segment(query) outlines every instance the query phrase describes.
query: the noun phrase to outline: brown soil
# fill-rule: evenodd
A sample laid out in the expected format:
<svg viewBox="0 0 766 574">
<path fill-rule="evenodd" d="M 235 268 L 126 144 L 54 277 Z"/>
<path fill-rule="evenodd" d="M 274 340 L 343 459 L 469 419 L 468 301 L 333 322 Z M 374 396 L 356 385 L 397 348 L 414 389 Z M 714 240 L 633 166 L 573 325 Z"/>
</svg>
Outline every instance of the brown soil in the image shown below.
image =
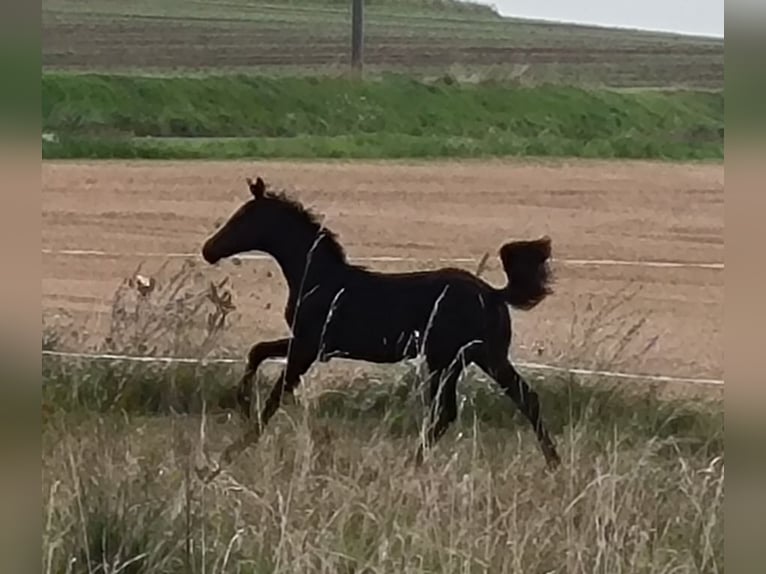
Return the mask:
<svg viewBox="0 0 766 574">
<path fill-rule="evenodd" d="M 259 174 L 276 187 L 283 187 L 326 216 L 326 225 L 338 232 L 351 258 L 380 255 L 419 258 L 420 262 L 369 262 L 370 267 L 394 270 L 453 265 L 476 269 L 476 263 L 444 263 L 436 258 L 492 256 L 485 276 L 496 285 L 505 282 L 494 256 L 503 241 L 549 234 L 553 239 L 557 283 L 555 295 L 531 312 L 513 312 L 515 333 L 512 353 L 520 360 L 690 377 L 723 378 L 722 320 L 725 281 L 721 270 L 567 265 L 563 259 L 659 260 L 685 262 L 722 262 L 724 257 L 723 166 L 634 162 L 517 162 L 513 161 L 424 163 L 152 162 L 43 162 L 43 249 L 92 249 L 115 253 L 197 253 L 206 236 L 248 196 L 243 178 Z M 64 310 L 93 331 L 103 330 L 114 290 L 143 260 L 146 274 L 159 267 L 164 259 L 141 256 L 81 256 L 43 255 L 43 305 L 44 321 Z M 287 291 L 276 266 L 270 261 L 245 261 L 239 266 L 228 261 L 214 268 L 200 266 L 210 278 L 232 277 L 239 316 L 227 337 L 244 355 L 250 343 L 288 333 L 281 314 Z M 605 307 L 618 300 L 615 311 L 599 316 Z M 643 318 L 644 323 L 633 336 L 630 330 Z M 617 359 L 611 356 L 627 340 Z"/>
</svg>

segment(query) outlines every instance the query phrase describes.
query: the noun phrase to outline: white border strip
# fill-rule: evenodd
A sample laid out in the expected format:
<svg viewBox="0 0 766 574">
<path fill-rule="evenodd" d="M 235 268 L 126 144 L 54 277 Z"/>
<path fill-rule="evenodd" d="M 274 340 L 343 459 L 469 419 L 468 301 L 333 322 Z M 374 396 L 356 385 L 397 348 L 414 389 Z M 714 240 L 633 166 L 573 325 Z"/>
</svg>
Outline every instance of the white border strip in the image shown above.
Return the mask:
<svg viewBox="0 0 766 574">
<path fill-rule="evenodd" d="M 557 263 L 573 266 L 627 266 L 657 268 L 692 268 L 721 270 L 725 269 L 725 263 L 704 263 L 669 261 L 651 261 L 629 260 L 595 259 L 551 259 Z M 64 249 L 62 250 L 42 249 L 42 253 L 48 255 L 78 256 L 117 257 L 171 258 L 196 258 L 200 255 L 196 253 L 112 252 L 97 250 Z M 368 256 L 366 257 L 352 257 L 351 260 L 358 261 L 381 262 L 416 262 L 431 261 L 461 263 L 475 263 L 479 258 L 408 257 L 388 256 Z M 267 260 L 271 258 L 267 255 L 251 254 L 242 254 L 233 258 L 244 260 Z"/>
<path fill-rule="evenodd" d="M 701 385 L 723 385 L 724 381 L 720 379 L 678 377 L 665 375 L 646 375 L 642 374 L 560 367 L 540 363 L 518 362 L 517 365 L 526 369 L 558 372 L 590 376 L 603 376 L 626 380 L 696 384 Z M 41 355 L 68 358 L 77 358 L 92 361 L 121 361 L 145 363 L 186 364 L 234 364 L 243 363 L 242 359 L 221 358 L 205 359 L 174 357 L 135 356 L 118 354 L 97 354 L 43 350 Z M 284 364 L 286 359 L 268 359 L 264 362 Z"/>
</svg>

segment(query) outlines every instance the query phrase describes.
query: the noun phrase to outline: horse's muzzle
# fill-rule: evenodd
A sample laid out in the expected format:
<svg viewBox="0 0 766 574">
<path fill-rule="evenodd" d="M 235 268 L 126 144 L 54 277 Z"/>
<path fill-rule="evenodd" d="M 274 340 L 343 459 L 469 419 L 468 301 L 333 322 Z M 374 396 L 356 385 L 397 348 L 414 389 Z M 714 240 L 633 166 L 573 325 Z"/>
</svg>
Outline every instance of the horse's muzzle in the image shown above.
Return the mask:
<svg viewBox="0 0 766 574">
<path fill-rule="evenodd" d="M 220 258 L 214 251 L 210 242 L 206 242 L 202 249 L 202 255 L 205 261 L 210 264 L 214 264 L 218 262 Z"/>
</svg>

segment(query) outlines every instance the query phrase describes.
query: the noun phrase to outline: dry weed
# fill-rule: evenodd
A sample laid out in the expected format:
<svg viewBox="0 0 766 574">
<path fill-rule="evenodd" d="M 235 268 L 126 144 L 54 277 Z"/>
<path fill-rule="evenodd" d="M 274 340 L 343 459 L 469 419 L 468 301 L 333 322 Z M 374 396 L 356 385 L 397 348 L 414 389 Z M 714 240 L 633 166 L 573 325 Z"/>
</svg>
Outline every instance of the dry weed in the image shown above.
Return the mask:
<svg viewBox="0 0 766 574">
<path fill-rule="evenodd" d="M 546 475 L 533 441 L 522 441 L 506 431 L 476 427 L 472 437 L 435 453 L 420 470 L 409 465 L 402 451 L 403 442 L 368 424 L 317 419 L 293 408 L 280 416 L 257 449 L 248 452 L 214 483 L 204 486 L 188 472 L 199 436 L 219 446 L 230 438 L 230 427 L 190 417 L 124 421 L 111 419 L 58 428 L 61 441 L 47 440 L 44 455 L 46 533 L 43 541 L 44 571 L 101 572 L 547 572 L 715 572 L 722 569 L 723 466 L 721 460 L 667 455 L 661 440 L 638 444 L 617 432 L 603 449 L 590 439 L 592 422 L 571 430 L 564 468 L 554 475 Z"/>
<path fill-rule="evenodd" d="M 108 334 L 104 342 L 103 350 L 142 355 L 204 357 L 216 349 L 216 344 L 230 314 L 235 310 L 231 291 L 227 290 L 228 277 L 217 284 L 206 280 L 204 274 L 193 261 L 186 260 L 176 272 L 169 271 L 166 263 L 153 276 L 143 277 L 140 265 L 133 274 L 124 280 L 116 292 L 114 297 Z"/>
</svg>

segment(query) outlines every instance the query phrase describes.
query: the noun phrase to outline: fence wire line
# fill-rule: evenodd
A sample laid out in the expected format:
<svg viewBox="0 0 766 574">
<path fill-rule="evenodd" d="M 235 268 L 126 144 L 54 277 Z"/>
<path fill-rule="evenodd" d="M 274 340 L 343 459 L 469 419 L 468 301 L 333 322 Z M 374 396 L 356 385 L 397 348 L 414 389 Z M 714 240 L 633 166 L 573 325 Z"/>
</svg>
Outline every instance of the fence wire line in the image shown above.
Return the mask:
<svg viewBox="0 0 766 574">
<path fill-rule="evenodd" d="M 564 367 L 532 362 L 516 362 L 519 367 L 531 370 L 548 371 L 587 376 L 603 376 L 618 379 L 638 381 L 681 383 L 704 385 L 723 385 L 724 381 L 720 379 L 681 377 L 666 375 L 630 373 L 615 371 L 608 371 L 579 368 Z M 243 359 L 225 358 L 216 358 L 204 359 L 162 356 L 140 356 L 106 353 L 88 353 L 42 350 L 42 356 L 80 359 L 92 361 L 101 361 L 178 364 L 237 364 L 242 363 Z M 285 358 L 279 359 L 268 359 L 263 362 L 278 364 L 285 364 Z"/>
<path fill-rule="evenodd" d="M 650 261 L 607 259 L 558 259 L 552 258 L 551 262 L 573 266 L 624 266 L 658 268 L 691 268 L 721 270 L 725 269 L 725 263 L 711 262 Z M 101 250 L 81 249 L 64 249 L 60 250 L 48 249 L 42 249 L 42 253 L 46 255 L 121 257 L 174 258 L 196 258 L 200 254 L 194 253 L 172 252 L 168 253 L 150 252 L 110 252 Z M 432 261 L 458 263 L 474 263 L 478 258 L 464 257 L 456 257 L 452 258 L 442 257 L 406 257 L 381 255 L 379 256 L 369 256 L 351 257 L 351 261 L 384 262 L 421 262 Z M 269 260 L 272 256 L 256 254 L 242 254 L 234 257 L 234 259 L 245 260 Z"/>
</svg>

